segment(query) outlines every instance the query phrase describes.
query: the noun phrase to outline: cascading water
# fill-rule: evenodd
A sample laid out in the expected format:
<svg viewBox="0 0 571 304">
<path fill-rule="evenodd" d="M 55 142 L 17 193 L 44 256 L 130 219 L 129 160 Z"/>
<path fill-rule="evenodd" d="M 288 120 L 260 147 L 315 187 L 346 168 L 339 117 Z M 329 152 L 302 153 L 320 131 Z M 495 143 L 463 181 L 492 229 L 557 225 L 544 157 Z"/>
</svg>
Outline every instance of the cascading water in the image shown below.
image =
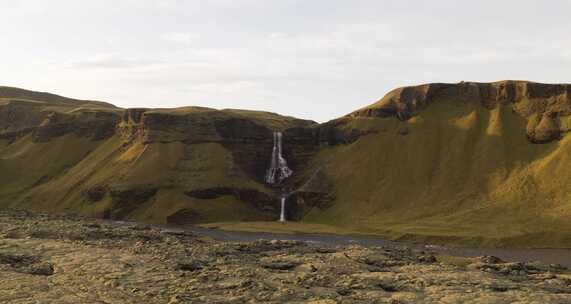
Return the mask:
<svg viewBox="0 0 571 304">
<path fill-rule="evenodd" d="M 284 194 L 281 198 L 281 207 L 280 220 L 278 221 L 283 222 L 287 221 L 286 220 L 285 213 L 285 209 L 286 197 Z"/>
<path fill-rule="evenodd" d="M 293 172 L 287 165 L 287 161 L 283 158 L 282 153 L 282 132 L 274 132 L 273 135 L 274 139 L 274 143 L 272 153 L 272 157 L 271 161 L 270 166 L 266 174 L 266 183 L 271 184 L 281 183 L 282 181 L 291 176 Z"/>
<path fill-rule="evenodd" d="M 265 180 L 267 184 L 280 184 L 284 180 L 291 176 L 294 172 L 287 166 L 287 162 L 282 153 L 282 132 L 273 132 L 273 145 L 272 156 L 269 169 L 267 171 Z M 282 189 L 282 194 L 280 200 L 281 201 L 280 222 L 286 222 L 286 201 L 287 195 L 283 193 L 285 193 L 284 189 Z"/>
</svg>

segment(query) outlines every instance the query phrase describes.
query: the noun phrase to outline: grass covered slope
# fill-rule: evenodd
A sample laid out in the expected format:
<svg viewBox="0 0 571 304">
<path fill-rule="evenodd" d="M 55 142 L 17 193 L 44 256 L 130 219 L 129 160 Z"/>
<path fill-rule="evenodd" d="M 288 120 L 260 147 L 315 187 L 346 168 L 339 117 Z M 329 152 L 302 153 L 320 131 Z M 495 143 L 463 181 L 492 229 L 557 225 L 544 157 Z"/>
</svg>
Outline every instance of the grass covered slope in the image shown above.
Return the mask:
<svg viewBox="0 0 571 304">
<path fill-rule="evenodd" d="M 119 109 L 109 104 L 69 99 L 54 95 L 0 87 L 0 208 L 21 208 L 45 212 L 67 212 L 105 218 L 135 220 L 155 223 L 208 224 L 230 229 L 376 234 L 398 239 L 471 245 L 500 246 L 571 247 L 571 136 L 571 86 L 514 81 L 492 83 L 431 84 L 396 89 L 374 104 L 322 125 L 272 113 L 230 109 L 222 110 L 198 107 L 171 109 Z M 264 178 L 273 150 L 273 131 L 284 131 L 284 155 L 294 172 L 294 176 L 277 186 L 265 185 Z M 286 214 L 289 220 L 302 220 L 294 225 L 275 225 L 280 212 L 279 195 L 283 188 L 289 192 Z"/>
<path fill-rule="evenodd" d="M 223 221 L 273 220 L 279 212 L 279 202 L 273 198 L 273 190 L 265 186 L 258 172 L 267 166 L 272 147 L 272 131 L 291 127 L 308 126 L 315 123 L 270 113 L 238 110 L 221 110 L 193 107 L 174 109 L 120 109 L 100 103 L 96 105 L 53 95 L 16 89 L 7 91 L 0 88 L 0 97 L 10 101 L 0 105 L 0 114 L 6 118 L 0 126 L 0 208 L 19 208 L 47 212 L 66 212 L 106 218 L 134 220 L 156 223 L 193 223 Z"/>
<path fill-rule="evenodd" d="M 335 203 L 327 210 L 314 209 L 303 219 L 313 223 L 334 224 L 364 232 L 385 234 L 396 238 L 497 246 L 571 246 L 571 138 L 565 135 L 569 101 L 567 97 L 568 87 L 547 87 L 543 90 L 560 90 L 565 94 L 563 98 L 555 94 L 539 97 L 522 89 L 527 83 L 502 82 L 475 86 L 481 92 L 495 86 L 498 91 L 489 95 L 464 93 L 474 84 L 445 85 L 437 89 L 426 86 L 416 87 L 404 96 L 402 90 L 391 93 L 377 104 L 345 117 L 345 128 L 370 131 L 352 144 L 324 149 L 318 156 L 319 163 L 324 164 L 326 173 L 334 180 Z M 529 127 L 538 117 L 549 116 L 553 122 L 553 129 L 562 130 L 557 137 L 562 139 L 538 144 L 530 138 Z M 501 87 L 512 84 L 514 95 L 501 96 Z"/>
<path fill-rule="evenodd" d="M 38 103 L 42 103 L 47 105 L 67 107 L 80 107 L 103 108 L 117 108 L 113 105 L 108 103 L 98 101 L 73 99 L 49 93 L 32 91 L 13 87 L 0 86 L 0 103 L 11 100 L 28 101 Z"/>
</svg>

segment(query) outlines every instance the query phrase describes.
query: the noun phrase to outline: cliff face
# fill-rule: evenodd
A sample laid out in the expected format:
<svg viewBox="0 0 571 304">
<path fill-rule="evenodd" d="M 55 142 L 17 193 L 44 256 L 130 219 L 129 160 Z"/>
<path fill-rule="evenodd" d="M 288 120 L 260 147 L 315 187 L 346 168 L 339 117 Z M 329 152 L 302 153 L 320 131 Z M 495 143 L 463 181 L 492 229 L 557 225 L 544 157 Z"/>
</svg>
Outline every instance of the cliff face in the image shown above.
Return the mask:
<svg viewBox="0 0 571 304">
<path fill-rule="evenodd" d="M 173 110 L 160 110 L 130 109 L 126 110 L 122 120 L 118 127 L 118 132 L 125 141 L 136 141 L 146 145 L 157 144 L 182 143 L 186 145 L 217 144 L 225 148 L 231 155 L 236 165 L 253 180 L 263 181 L 263 177 L 268 167 L 273 145 L 273 132 L 289 129 L 309 129 L 315 126 L 314 122 L 279 116 L 278 114 L 236 110 L 221 110 L 193 107 Z M 312 141 L 310 145 L 301 149 L 300 153 L 312 153 L 316 142 Z M 299 163 L 293 167 L 301 167 L 304 163 Z M 310 140 L 312 135 L 308 133 Z"/>
<path fill-rule="evenodd" d="M 544 143 L 559 139 L 562 133 L 568 132 L 569 128 L 567 123 L 571 114 L 571 85 L 563 84 L 544 84 L 520 81 L 503 81 L 494 83 L 484 83 L 464 82 L 457 84 L 428 84 L 419 86 L 399 88 L 391 92 L 375 104 L 351 113 L 348 117 L 396 117 L 401 120 L 407 120 L 413 117 L 432 103 L 440 99 L 452 99 L 459 103 L 473 103 L 489 109 L 493 109 L 501 105 L 507 106 L 527 121 L 525 132 L 531 142 L 538 143 Z"/>
<path fill-rule="evenodd" d="M 73 134 L 77 136 L 91 138 L 95 140 L 108 138 L 114 134 L 114 129 L 119 120 L 120 110 L 112 105 L 102 102 L 71 99 L 47 93 L 34 92 L 15 88 L 0 87 L 0 138 L 10 141 L 13 141 L 30 133 L 34 142 L 47 142 L 54 138 L 68 134 Z"/>
<path fill-rule="evenodd" d="M 120 109 L 105 103 L 70 99 L 54 95 L 0 87 L 0 207 L 26 208 L 39 211 L 72 212 L 101 217 L 182 224 L 227 221 L 270 221 L 279 218 L 281 192 L 287 192 L 287 219 L 350 227 L 355 230 L 399 237 L 451 242 L 502 245 L 522 239 L 544 245 L 570 244 L 571 226 L 566 219 L 571 213 L 571 170 L 567 169 L 571 159 L 571 142 L 566 135 L 571 125 L 570 86 L 511 81 L 492 83 L 431 84 L 396 89 L 374 104 L 332 121 L 321 124 L 265 112 L 190 107 L 174 109 Z M 294 174 L 279 185 L 268 185 L 263 181 L 270 162 L 274 131 L 283 132 L 283 153 Z"/>
</svg>

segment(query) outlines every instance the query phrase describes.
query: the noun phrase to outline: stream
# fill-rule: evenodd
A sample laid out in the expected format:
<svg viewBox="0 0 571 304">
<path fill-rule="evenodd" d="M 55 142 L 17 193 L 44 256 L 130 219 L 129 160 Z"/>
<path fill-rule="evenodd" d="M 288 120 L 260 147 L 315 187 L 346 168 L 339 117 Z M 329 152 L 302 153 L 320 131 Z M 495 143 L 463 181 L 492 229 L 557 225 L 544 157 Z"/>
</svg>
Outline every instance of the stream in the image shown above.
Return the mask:
<svg viewBox="0 0 571 304">
<path fill-rule="evenodd" d="M 506 261 L 515 262 L 527 262 L 538 261 L 547 264 L 559 264 L 571 268 L 571 249 L 515 249 L 493 248 L 471 248 L 449 247 L 436 245 L 389 241 L 381 238 L 364 236 L 356 236 L 325 234 L 287 234 L 263 232 L 249 232 L 225 231 L 217 229 L 205 228 L 190 226 L 181 227 L 169 226 L 159 226 L 165 229 L 172 231 L 188 231 L 220 241 L 245 242 L 250 242 L 262 239 L 265 240 L 288 240 L 305 242 L 311 245 L 322 246 L 341 246 L 352 245 L 373 246 L 396 247 L 400 248 L 406 247 L 429 250 L 438 254 L 442 254 L 460 257 L 476 257 L 486 255 L 496 256 Z"/>
</svg>

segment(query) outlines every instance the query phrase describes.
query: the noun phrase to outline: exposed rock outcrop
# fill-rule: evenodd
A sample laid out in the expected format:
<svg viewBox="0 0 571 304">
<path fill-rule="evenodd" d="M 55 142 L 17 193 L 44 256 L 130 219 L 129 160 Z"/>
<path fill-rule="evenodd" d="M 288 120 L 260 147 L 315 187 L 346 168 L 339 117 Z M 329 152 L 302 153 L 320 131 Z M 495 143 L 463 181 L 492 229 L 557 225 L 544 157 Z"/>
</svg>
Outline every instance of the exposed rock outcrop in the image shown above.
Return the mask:
<svg viewBox="0 0 571 304">
<path fill-rule="evenodd" d="M 563 84 L 545 84 L 521 81 L 500 81 L 502 82 L 488 83 L 462 82 L 457 84 L 445 84 L 441 83 L 399 88 L 390 92 L 380 100 L 372 105 L 356 111 L 348 115 L 349 118 L 370 117 L 395 117 L 404 121 L 411 118 L 437 100 L 451 100 L 459 102 L 469 102 L 478 104 L 489 109 L 502 105 L 511 107 L 513 112 L 528 120 L 527 135 L 532 143 L 545 143 L 558 139 L 561 134 L 568 131 L 567 127 L 560 123 L 561 118 L 571 116 L 571 85 Z"/>
<path fill-rule="evenodd" d="M 99 185 L 88 189 L 84 192 L 84 195 L 89 202 L 96 203 L 102 200 L 108 192 L 108 189 L 103 186 Z"/>
<path fill-rule="evenodd" d="M 180 209 L 174 213 L 168 216 L 167 215 L 166 222 L 168 224 L 181 225 L 190 225 L 194 224 L 198 222 L 202 219 L 202 217 L 200 213 L 194 210 L 190 209 Z"/>
<path fill-rule="evenodd" d="M 0 87 L 0 138 L 7 139 L 12 141 L 25 135 L 32 134 L 35 142 L 46 142 L 53 138 L 73 133 L 80 137 L 84 137 L 94 140 L 101 140 L 113 136 L 115 132 L 115 127 L 119 121 L 119 109 L 108 103 L 72 99 L 46 93 L 35 92 L 14 88 Z"/>
<path fill-rule="evenodd" d="M 562 132 L 561 128 L 557 114 L 551 113 L 544 113 L 542 114 L 533 114 L 529 117 L 526 130 L 528 138 L 531 142 L 536 143 L 547 143 L 560 138 Z"/>
<path fill-rule="evenodd" d="M 114 112 L 90 111 L 80 111 L 69 114 L 65 114 L 54 112 L 47 116 L 40 126 L 34 128 L 32 133 L 36 142 L 46 142 L 54 138 L 69 134 L 74 134 L 79 137 L 86 138 L 93 140 L 101 140 L 109 138 L 115 134 L 115 128 L 120 119 L 118 114 Z"/>
<path fill-rule="evenodd" d="M 0 285 L 0 299 L 6 303 L 249 303 L 446 303 L 571 303 L 571 276 L 565 267 L 539 262 L 503 262 L 484 258 L 443 255 L 440 251 L 401 244 L 388 243 L 382 246 L 347 244 L 348 238 L 322 237 L 322 242 L 283 240 L 283 236 L 253 235 L 261 240 L 251 241 L 252 236 L 239 233 L 208 231 L 192 231 L 156 225 L 148 226 L 135 223 L 117 223 L 77 217 L 19 213 L 0 210 Z M 541 257 L 539 253 L 528 252 L 528 256 Z M 90 290 L 89 294 L 69 290 Z M 567 252 L 558 254 L 563 259 Z M 304 237 L 289 236 L 295 239 Z"/>
<path fill-rule="evenodd" d="M 277 200 L 273 196 L 261 191 L 253 189 L 245 189 L 225 187 L 213 187 L 215 188 L 198 189 L 185 192 L 185 194 L 190 197 L 202 199 L 214 199 L 228 195 L 234 196 L 238 200 L 243 201 L 254 205 L 257 209 L 265 211 L 271 211 L 275 212 L 279 210 L 278 204 Z"/>
<path fill-rule="evenodd" d="M 156 195 L 158 189 L 143 187 L 136 189 L 112 189 L 110 193 L 112 200 L 112 204 L 111 208 L 105 210 L 103 217 L 107 219 L 112 219 L 116 220 L 123 219 L 129 214 L 135 210 L 141 205 Z"/>
<path fill-rule="evenodd" d="M 303 185 L 290 194 L 288 198 L 291 207 L 288 212 L 288 217 L 294 219 L 299 220 L 303 218 L 305 214 L 313 208 L 325 209 L 331 206 L 335 200 L 334 191 L 334 186 L 330 177 L 325 174 L 321 168 L 314 171 Z"/>
</svg>

